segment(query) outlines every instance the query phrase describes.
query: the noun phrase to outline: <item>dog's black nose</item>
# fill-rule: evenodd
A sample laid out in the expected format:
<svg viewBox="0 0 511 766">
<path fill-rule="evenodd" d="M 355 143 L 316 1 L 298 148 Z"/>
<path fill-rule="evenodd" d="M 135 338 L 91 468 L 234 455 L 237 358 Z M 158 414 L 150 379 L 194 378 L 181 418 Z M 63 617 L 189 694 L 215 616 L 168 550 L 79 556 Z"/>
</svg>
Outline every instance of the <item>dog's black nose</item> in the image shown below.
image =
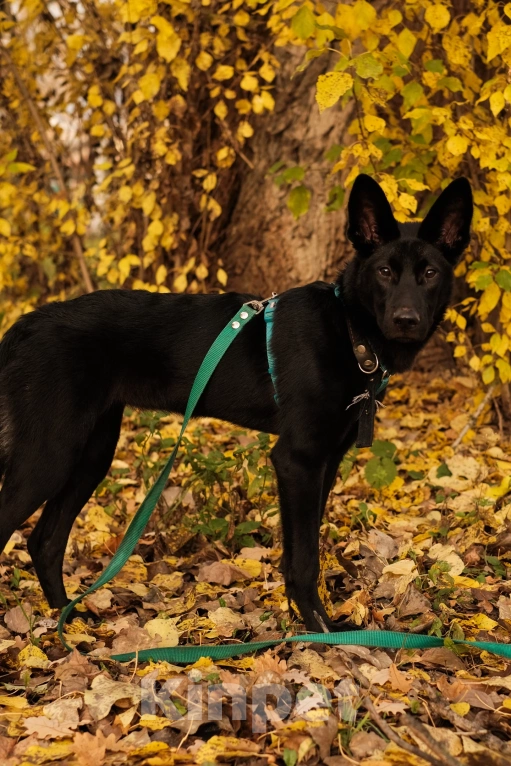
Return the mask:
<svg viewBox="0 0 511 766">
<path fill-rule="evenodd" d="M 393 320 L 395 324 L 404 329 L 414 327 L 418 325 L 420 321 L 420 317 L 418 313 L 414 308 L 407 307 L 403 307 L 396 310 L 393 315 Z"/>
</svg>

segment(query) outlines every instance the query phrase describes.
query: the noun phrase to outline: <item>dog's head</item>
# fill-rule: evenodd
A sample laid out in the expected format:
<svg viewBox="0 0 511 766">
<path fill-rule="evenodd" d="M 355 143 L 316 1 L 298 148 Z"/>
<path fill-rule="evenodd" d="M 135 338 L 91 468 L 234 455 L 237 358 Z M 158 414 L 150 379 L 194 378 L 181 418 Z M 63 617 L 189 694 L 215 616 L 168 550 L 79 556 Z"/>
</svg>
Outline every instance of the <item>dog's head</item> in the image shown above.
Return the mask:
<svg viewBox="0 0 511 766">
<path fill-rule="evenodd" d="M 359 175 L 354 182 L 348 205 L 348 236 L 356 249 L 355 274 L 357 297 L 375 318 L 385 338 L 406 343 L 424 342 L 442 318 L 450 298 L 453 280 L 453 271 L 469 241 L 473 206 L 470 184 L 465 178 L 456 179 L 443 191 L 421 223 L 397 224 L 383 190 L 369 175 Z"/>
</svg>

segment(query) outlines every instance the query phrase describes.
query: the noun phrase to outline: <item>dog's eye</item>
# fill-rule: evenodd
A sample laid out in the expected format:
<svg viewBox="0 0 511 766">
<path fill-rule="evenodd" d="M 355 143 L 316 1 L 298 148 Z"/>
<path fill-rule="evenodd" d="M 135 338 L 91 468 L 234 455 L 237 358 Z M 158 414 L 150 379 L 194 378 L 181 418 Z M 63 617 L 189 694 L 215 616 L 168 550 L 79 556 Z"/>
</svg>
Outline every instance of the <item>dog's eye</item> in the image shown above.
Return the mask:
<svg viewBox="0 0 511 766">
<path fill-rule="evenodd" d="M 430 279 L 437 275 L 437 271 L 436 270 L 432 268 L 428 268 L 425 273 L 425 277 L 428 279 Z"/>
<path fill-rule="evenodd" d="M 384 277 L 391 277 L 391 271 L 389 267 L 384 266 L 379 268 L 379 274 Z"/>
</svg>

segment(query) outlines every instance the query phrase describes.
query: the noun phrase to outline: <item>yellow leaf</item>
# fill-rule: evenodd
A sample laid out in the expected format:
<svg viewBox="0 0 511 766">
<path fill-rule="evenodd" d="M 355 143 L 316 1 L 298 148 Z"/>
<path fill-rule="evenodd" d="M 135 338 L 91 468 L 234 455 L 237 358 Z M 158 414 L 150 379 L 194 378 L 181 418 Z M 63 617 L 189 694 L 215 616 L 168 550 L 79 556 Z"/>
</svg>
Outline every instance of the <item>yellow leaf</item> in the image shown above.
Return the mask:
<svg viewBox="0 0 511 766">
<path fill-rule="evenodd" d="M 450 708 L 458 715 L 463 716 L 467 715 L 470 710 L 470 705 L 466 702 L 459 702 L 457 703 L 451 703 Z"/>
<path fill-rule="evenodd" d="M 11 235 L 11 226 L 9 222 L 5 219 L 4 218 L 0 218 L 0 234 L 4 236 L 5 237 L 10 237 Z"/>
<path fill-rule="evenodd" d="M 215 115 L 221 120 L 224 120 L 228 113 L 228 109 L 224 101 L 221 100 L 215 104 L 214 111 Z"/>
<path fill-rule="evenodd" d="M 219 65 L 212 76 L 214 80 L 215 79 L 219 81 L 224 81 L 232 78 L 234 74 L 234 68 L 229 65 Z"/>
<path fill-rule="evenodd" d="M 71 50 L 78 51 L 82 48 L 86 40 L 86 36 L 79 34 L 72 34 L 67 37 L 66 40 L 67 47 Z"/>
<path fill-rule="evenodd" d="M 145 623 L 144 628 L 152 638 L 159 638 L 158 646 L 163 647 L 173 647 L 178 645 L 179 641 L 179 633 L 175 625 L 173 620 L 162 618 L 155 618 Z"/>
<path fill-rule="evenodd" d="M 227 283 L 228 279 L 228 278 L 227 274 L 223 268 L 219 268 L 217 271 L 216 277 L 220 284 L 225 287 Z"/>
<path fill-rule="evenodd" d="M 167 278 L 167 271 L 166 267 L 162 263 L 158 268 L 156 272 L 156 284 L 158 285 L 162 285 L 165 281 Z"/>
<path fill-rule="evenodd" d="M 481 613 L 479 613 L 474 616 L 468 620 L 463 620 L 463 625 L 469 627 L 474 627 L 480 630 L 490 631 L 498 627 L 498 623 L 496 621 Z"/>
<path fill-rule="evenodd" d="M 250 16 L 246 11 L 240 10 L 233 17 L 234 24 L 237 26 L 243 27 L 247 26 L 250 20 Z"/>
<path fill-rule="evenodd" d="M 156 96 L 160 88 L 161 82 L 159 75 L 155 73 L 148 73 L 143 75 L 138 82 L 139 88 L 143 95 L 145 100 L 149 100 L 155 96 Z"/>
<path fill-rule="evenodd" d="M 195 65 L 202 71 L 207 71 L 213 63 L 213 57 L 206 51 L 202 50 L 198 55 L 195 60 Z"/>
<path fill-rule="evenodd" d="M 171 37 L 164 37 L 163 35 L 159 35 L 156 39 L 156 49 L 160 57 L 166 61 L 174 61 L 181 47 L 181 38 L 175 34 Z"/>
<path fill-rule="evenodd" d="M 123 185 L 123 186 L 119 188 L 118 194 L 121 201 L 126 203 L 130 201 L 132 197 L 132 191 L 130 187 L 126 185 Z"/>
<path fill-rule="evenodd" d="M 188 62 L 184 58 L 180 57 L 173 61 L 170 67 L 172 75 L 177 79 L 178 83 L 182 90 L 187 91 L 191 72 L 191 68 Z"/>
<path fill-rule="evenodd" d="M 464 154 L 469 146 L 469 142 L 467 138 L 459 134 L 449 137 L 446 143 L 446 147 L 449 152 L 455 156 L 459 156 Z"/>
<path fill-rule="evenodd" d="M 156 203 L 156 195 L 153 190 L 145 195 L 142 204 L 142 209 L 145 215 L 148 216 L 150 215 L 154 208 Z"/>
<path fill-rule="evenodd" d="M 41 649 L 29 643 L 26 647 L 19 652 L 17 659 L 18 664 L 23 667 L 40 668 L 44 669 L 49 665 L 49 661 L 45 653 Z"/>
<path fill-rule="evenodd" d="M 256 92 L 259 87 L 259 82 L 257 77 L 252 74 L 245 74 L 241 81 L 240 86 L 243 89 L 250 92 Z"/>
<path fill-rule="evenodd" d="M 416 43 L 416 37 L 408 28 L 404 28 L 399 34 L 397 40 L 397 45 L 399 52 L 403 55 L 408 59 L 411 55 L 415 47 Z"/>
<path fill-rule="evenodd" d="M 454 357 L 461 357 L 466 355 L 467 351 L 467 347 L 464 345 L 457 345 L 454 351 Z"/>
<path fill-rule="evenodd" d="M 276 75 L 275 70 L 267 61 L 259 68 L 259 74 L 266 82 L 271 83 L 274 79 Z"/>
<path fill-rule="evenodd" d="M 156 10 L 157 4 L 156 0 L 129 0 L 120 7 L 120 17 L 122 22 L 125 23 L 135 24 L 143 18 L 148 20 Z"/>
<path fill-rule="evenodd" d="M 444 5 L 438 4 L 428 6 L 425 13 L 425 20 L 430 25 L 434 32 L 437 32 L 447 26 L 450 21 L 450 14 L 448 9 Z"/>
<path fill-rule="evenodd" d="M 493 310 L 498 303 L 501 293 L 500 287 L 493 281 L 484 291 L 478 303 L 478 314 L 483 317 Z"/>
<path fill-rule="evenodd" d="M 373 115 L 364 115 L 364 125 L 368 132 L 372 132 L 377 131 L 381 133 L 384 131 L 386 125 L 385 121 L 381 118 Z"/>
<path fill-rule="evenodd" d="M 150 714 L 143 714 L 138 721 L 138 725 L 147 728 L 151 731 L 159 731 L 171 725 L 171 721 L 163 717 L 158 716 Z"/>
<path fill-rule="evenodd" d="M 263 107 L 268 111 L 272 112 L 275 106 L 275 101 L 271 93 L 267 90 L 263 90 L 260 96 Z"/>
<path fill-rule="evenodd" d="M 170 107 L 168 103 L 163 100 L 158 100 L 152 107 L 152 111 L 157 120 L 162 121 L 169 115 L 170 111 Z"/>
<path fill-rule="evenodd" d="M 503 93 L 499 91 L 492 93 L 489 100 L 490 104 L 490 108 L 494 116 L 497 116 L 502 110 L 505 106 L 505 99 Z"/>
<path fill-rule="evenodd" d="M 75 229 L 75 222 L 73 218 L 69 218 L 61 225 L 60 229 L 61 233 L 66 236 L 70 236 L 74 233 Z"/>
<path fill-rule="evenodd" d="M 212 191 L 216 187 L 217 183 L 217 177 L 216 173 L 209 173 L 204 179 L 203 183 L 203 187 L 205 191 Z"/>
<path fill-rule="evenodd" d="M 174 280 L 173 285 L 173 289 L 177 292 L 181 293 L 185 291 L 188 285 L 186 274 L 179 274 Z"/>
<path fill-rule="evenodd" d="M 253 135 L 254 131 L 252 127 L 248 121 L 245 120 L 240 122 L 237 131 L 237 137 L 249 138 Z"/>
<path fill-rule="evenodd" d="M 321 112 L 337 103 L 340 97 L 344 95 L 353 85 L 353 79 L 350 74 L 343 72 L 329 72 L 319 76 L 317 81 L 316 98 L 320 111 Z"/>
<path fill-rule="evenodd" d="M 89 105 L 95 108 L 100 107 L 103 103 L 103 99 L 100 93 L 99 85 L 93 85 L 89 88 L 88 95 L 88 101 Z"/>
<path fill-rule="evenodd" d="M 230 147 L 225 146 L 218 150 L 216 154 L 216 162 L 217 166 L 223 168 L 227 168 L 231 166 L 234 162 L 236 157 L 234 150 Z"/>
<path fill-rule="evenodd" d="M 495 369 L 493 366 L 489 366 L 484 369 L 484 370 L 482 374 L 482 379 L 485 384 L 488 385 L 492 383 L 495 377 Z"/>
<path fill-rule="evenodd" d="M 257 578 L 261 575 L 262 571 L 262 566 L 261 562 L 254 559 L 250 559 L 239 556 L 232 560 L 234 564 L 245 572 L 249 574 L 250 578 L 253 579 Z"/>
<path fill-rule="evenodd" d="M 207 278 L 209 273 L 208 269 L 205 265 L 201 263 L 197 268 L 195 272 L 197 278 L 203 280 Z"/>
<path fill-rule="evenodd" d="M 414 213 L 417 208 L 417 200 L 413 196 L 406 193 L 402 193 L 398 196 L 398 200 L 402 207 Z"/>
</svg>

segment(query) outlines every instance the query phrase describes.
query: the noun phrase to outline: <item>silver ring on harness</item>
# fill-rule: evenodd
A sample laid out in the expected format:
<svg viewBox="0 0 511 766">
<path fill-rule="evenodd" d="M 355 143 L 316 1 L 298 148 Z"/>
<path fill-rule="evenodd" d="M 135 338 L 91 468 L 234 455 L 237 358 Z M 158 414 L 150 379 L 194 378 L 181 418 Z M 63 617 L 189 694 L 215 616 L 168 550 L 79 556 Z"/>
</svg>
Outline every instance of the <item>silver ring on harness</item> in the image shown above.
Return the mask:
<svg viewBox="0 0 511 766">
<path fill-rule="evenodd" d="M 378 370 L 379 366 L 379 361 L 377 356 L 375 353 L 375 364 L 373 368 L 369 370 L 370 369 L 364 369 L 361 365 L 359 361 L 358 365 L 359 367 L 362 372 L 368 374 L 372 374 L 376 372 Z M 365 360 L 368 361 L 370 360 Z"/>
</svg>

